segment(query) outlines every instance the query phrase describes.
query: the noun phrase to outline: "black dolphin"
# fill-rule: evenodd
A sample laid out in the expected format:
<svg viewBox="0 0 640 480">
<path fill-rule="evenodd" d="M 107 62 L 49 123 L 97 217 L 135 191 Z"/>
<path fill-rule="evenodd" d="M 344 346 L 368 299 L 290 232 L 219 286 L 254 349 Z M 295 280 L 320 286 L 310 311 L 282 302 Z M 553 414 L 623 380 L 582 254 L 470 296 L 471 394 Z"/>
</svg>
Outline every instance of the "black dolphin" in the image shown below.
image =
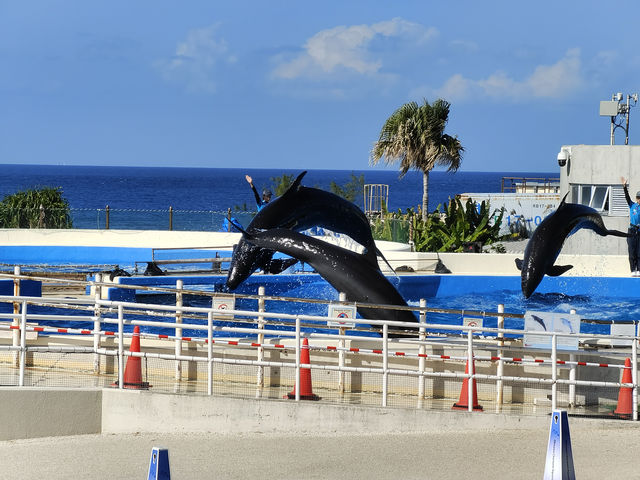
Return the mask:
<svg viewBox="0 0 640 480">
<path fill-rule="evenodd" d="M 364 253 L 366 260 L 377 267 L 377 250 L 371 232 L 369 221 L 360 208 L 342 197 L 323 190 L 301 186 L 302 179 L 307 172 L 303 171 L 284 194 L 262 208 L 245 230 L 251 234 L 267 229 L 284 228 L 301 231 L 317 226 L 347 235 L 365 248 Z M 249 243 L 243 238 L 234 248 L 226 282 L 228 287 L 233 290 L 256 270 L 261 269 L 269 273 L 278 273 L 279 264 L 272 263 L 273 250 L 263 249 Z"/>
<path fill-rule="evenodd" d="M 544 219 L 536 229 L 527 244 L 524 254 L 524 260 L 516 259 L 516 266 L 521 272 L 521 288 L 525 298 L 529 297 L 535 290 L 545 275 L 554 276 L 559 276 L 573 267 L 572 265 L 559 266 L 554 264 L 567 237 L 579 229 L 584 228 L 589 229 L 602 236 L 611 235 L 627 238 L 628 234 L 620 231 L 607 229 L 599 213 L 594 209 L 584 205 L 565 202 L 566 194 L 556 211 Z"/>
<path fill-rule="evenodd" d="M 245 233 L 246 241 L 256 246 L 281 252 L 309 264 L 330 284 L 340 292 L 344 292 L 348 301 L 390 305 L 407 306 L 406 302 L 396 289 L 375 265 L 374 266 L 361 254 L 288 229 L 273 229 L 253 234 Z M 417 322 L 415 315 L 409 310 L 378 309 L 357 306 L 358 313 L 364 318 L 372 320 L 389 320 L 409 322 Z"/>
</svg>

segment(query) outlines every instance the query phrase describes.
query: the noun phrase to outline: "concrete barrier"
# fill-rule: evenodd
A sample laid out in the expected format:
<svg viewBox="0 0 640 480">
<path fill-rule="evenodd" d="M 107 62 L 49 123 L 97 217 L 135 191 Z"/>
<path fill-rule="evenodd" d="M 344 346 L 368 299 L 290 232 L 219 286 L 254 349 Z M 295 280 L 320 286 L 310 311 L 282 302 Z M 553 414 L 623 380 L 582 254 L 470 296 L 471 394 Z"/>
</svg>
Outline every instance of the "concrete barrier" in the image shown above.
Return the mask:
<svg viewBox="0 0 640 480">
<path fill-rule="evenodd" d="M 100 433 L 102 417 L 101 411 L 102 391 L 95 389 L 45 389 L 28 387 L 18 388 L 0 388 L 0 440 L 7 440 L 55 436 L 90 434 Z"/>
</svg>

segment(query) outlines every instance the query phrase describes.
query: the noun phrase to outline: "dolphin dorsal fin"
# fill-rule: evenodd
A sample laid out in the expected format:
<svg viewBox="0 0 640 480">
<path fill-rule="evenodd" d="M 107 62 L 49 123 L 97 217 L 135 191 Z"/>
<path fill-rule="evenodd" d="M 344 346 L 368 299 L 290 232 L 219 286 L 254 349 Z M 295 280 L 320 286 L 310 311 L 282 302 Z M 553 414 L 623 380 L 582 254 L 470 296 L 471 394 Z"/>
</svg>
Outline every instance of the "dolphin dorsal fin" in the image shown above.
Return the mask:
<svg viewBox="0 0 640 480">
<path fill-rule="evenodd" d="M 561 207 L 566 204 L 566 199 L 569 193 L 568 191 L 563 198 L 558 208 L 559 209 Z"/>
<path fill-rule="evenodd" d="M 300 186 L 303 177 L 306 175 L 307 171 L 302 171 L 304 172 L 300 173 L 296 179 L 282 196 L 283 197 L 287 196 L 290 192 L 294 192 L 298 190 Z"/>
</svg>

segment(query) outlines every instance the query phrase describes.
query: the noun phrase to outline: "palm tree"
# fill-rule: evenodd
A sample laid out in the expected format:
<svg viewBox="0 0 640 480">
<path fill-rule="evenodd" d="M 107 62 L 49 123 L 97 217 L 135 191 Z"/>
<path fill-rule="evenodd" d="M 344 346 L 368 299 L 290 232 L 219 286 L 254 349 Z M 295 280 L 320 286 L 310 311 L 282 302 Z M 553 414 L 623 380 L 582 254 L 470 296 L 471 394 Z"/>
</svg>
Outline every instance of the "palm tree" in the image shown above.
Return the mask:
<svg viewBox="0 0 640 480">
<path fill-rule="evenodd" d="M 382 158 L 387 164 L 400 163 L 400 179 L 411 169 L 423 171 L 423 185 L 422 218 L 426 221 L 428 210 L 428 191 L 429 173 L 437 165 L 446 166 L 448 171 L 455 172 L 460 166 L 464 149 L 457 137 L 452 137 L 444 132 L 445 127 L 448 120 L 450 105 L 446 100 L 438 99 L 430 105 L 425 99 L 422 105 L 412 102 L 407 103 L 398 108 L 385 122 L 380 133 L 379 140 L 375 143 L 370 156 L 371 165 L 376 165 Z"/>
</svg>

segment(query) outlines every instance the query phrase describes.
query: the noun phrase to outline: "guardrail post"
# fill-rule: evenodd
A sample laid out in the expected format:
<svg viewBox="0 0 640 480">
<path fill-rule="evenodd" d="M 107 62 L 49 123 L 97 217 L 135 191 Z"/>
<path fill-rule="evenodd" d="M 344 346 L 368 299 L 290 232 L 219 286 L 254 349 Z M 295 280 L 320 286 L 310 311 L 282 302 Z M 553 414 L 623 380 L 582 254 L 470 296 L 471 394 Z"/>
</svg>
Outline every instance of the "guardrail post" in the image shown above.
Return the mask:
<svg viewBox="0 0 640 480">
<path fill-rule="evenodd" d="M 95 374 L 100 374 L 100 354 L 98 354 L 98 349 L 100 348 L 101 334 L 100 335 L 101 327 L 101 309 L 99 305 L 99 301 L 101 298 L 101 287 L 102 275 L 98 272 L 95 276 L 94 285 L 94 328 L 93 326 L 94 333 L 93 338 L 94 356 L 93 369 Z"/>
<path fill-rule="evenodd" d="M 551 410 L 554 411 L 557 409 L 557 335 L 554 333 L 552 336 L 552 350 L 551 354 L 552 372 L 552 401 Z"/>
<path fill-rule="evenodd" d="M 637 350 L 637 336 L 632 343 L 632 381 L 633 385 L 632 396 L 632 406 L 633 404 L 632 418 L 634 421 L 638 421 L 638 411 L 637 407 L 638 403 L 638 391 Z"/>
<path fill-rule="evenodd" d="M 22 309 L 20 323 L 20 358 L 19 362 L 20 366 L 19 371 L 19 386 L 22 387 L 24 386 L 24 379 L 26 360 L 26 328 L 27 306 L 26 301 L 22 301 Z"/>
<path fill-rule="evenodd" d="M 301 383 L 300 385 L 301 370 L 300 366 L 301 362 L 301 357 L 300 318 L 296 315 L 295 326 L 295 342 L 296 356 L 295 389 L 295 401 L 298 402 L 300 401 L 300 397 Z"/>
<path fill-rule="evenodd" d="M 183 305 L 182 288 L 183 290 L 183 280 L 177 280 L 176 283 L 176 324 L 182 324 L 182 313 L 181 309 Z M 177 358 L 182 355 L 182 334 L 183 336 L 182 328 L 175 328 L 175 336 L 177 337 L 175 340 L 175 354 Z M 182 372 L 182 364 L 180 360 L 176 359 L 175 366 L 175 380 L 180 381 Z"/>
<path fill-rule="evenodd" d="M 257 318 L 257 327 L 259 332 L 257 337 L 257 341 L 260 346 L 257 349 L 257 358 L 258 362 L 264 362 L 264 347 L 262 346 L 264 343 L 264 333 L 263 333 L 265 326 L 264 316 L 261 314 L 265 312 L 265 290 L 264 286 L 258 286 L 258 310 L 259 314 Z M 260 397 L 261 390 L 264 386 L 264 366 L 259 364 L 257 371 L 257 388 L 256 397 Z"/>
<path fill-rule="evenodd" d="M 504 365 L 503 356 L 504 352 L 502 348 L 504 345 L 504 332 L 499 331 L 497 335 L 499 349 L 498 350 L 498 355 L 499 359 L 497 365 L 497 370 L 496 375 L 499 377 L 496 383 L 496 412 L 498 413 L 502 410 L 502 406 L 504 401 L 503 396 L 503 387 Z M 501 330 L 504 329 L 504 316 L 499 315 L 497 318 L 497 328 Z M 504 313 L 504 304 L 498 304 L 498 313 Z"/>
<path fill-rule="evenodd" d="M 13 280 L 14 287 L 14 291 L 13 293 L 14 297 L 19 297 L 21 289 L 21 283 L 19 278 L 16 278 L 21 275 L 21 268 L 18 266 L 14 266 L 14 274 L 15 276 Z M 14 329 L 12 333 L 12 346 L 17 348 L 20 344 L 20 331 Z M 13 311 L 14 315 L 18 315 L 20 312 L 20 303 L 16 301 L 17 302 L 13 302 Z M 17 351 L 14 351 L 13 356 L 13 364 L 17 367 L 19 364 L 19 355 Z M 14 317 L 12 321 L 12 326 L 16 327 L 20 325 L 18 317 Z"/>
<path fill-rule="evenodd" d="M 123 390 L 124 386 L 124 321 L 123 306 L 118 304 L 118 388 Z"/>
<path fill-rule="evenodd" d="M 173 208 L 171 205 L 169 208 L 169 230 L 172 231 L 173 229 Z"/>
<path fill-rule="evenodd" d="M 109 229 L 110 227 L 110 209 L 109 205 L 106 205 L 105 212 L 105 229 Z"/>
<path fill-rule="evenodd" d="M 209 396 L 213 395 L 213 334 L 212 336 L 213 328 L 213 308 L 208 314 L 207 344 L 207 357 L 208 361 L 207 368 L 207 380 L 208 386 L 207 390 Z"/>
<path fill-rule="evenodd" d="M 576 374 L 577 366 L 575 362 L 576 358 L 575 354 L 570 354 L 569 357 L 570 364 L 569 377 L 569 381 L 575 382 L 576 378 Z M 573 408 L 576 404 L 576 387 L 575 383 L 569 383 L 569 405 Z M 569 313 L 573 315 L 577 313 L 575 309 L 571 309 Z"/>
<path fill-rule="evenodd" d="M 468 382 L 468 412 L 473 413 L 474 401 L 473 391 L 475 376 L 475 366 L 473 350 L 473 330 L 469 329 L 467 332 L 467 341 L 468 343 L 467 348 Z"/>
<path fill-rule="evenodd" d="M 387 407 L 388 386 L 388 325 L 386 322 L 383 326 L 383 369 L 382 402 L 382 406 Z"/>
<path fill-rule="evenodd" d="M 421 310 L 419 316 L 420 327 L 419 328 L 419 341 L 421 342 L 419 348 L 419 371 L 421 375 L 418 378 L 418 408 L 422 408 L 425 394 L 425 379 L 424 375 L 426 362 L 425 358 L 426 348 L 423 342 L 426 340 L 426 311 L 423 310 L 427 304 L 426 299 L 420 299 L 420 306 Z"/>
<path fill-rule="evenodd" d="M 338 358 L 339 362 L 338 383 L 338 394 L 342 396 L 345 391 L 345 374 L 344 370 L 345 362 L 345 351 L 346 343 L 344 338 L 340 338 L 338 342 Z M 339 302 L 346 302 L 346 294 L 340 291 L 339 296 Z M 344 336 L 346 333 L 346 329 L 343 327 L 339 327 L 338 330 L 340 336 Z"/>
</svg>

